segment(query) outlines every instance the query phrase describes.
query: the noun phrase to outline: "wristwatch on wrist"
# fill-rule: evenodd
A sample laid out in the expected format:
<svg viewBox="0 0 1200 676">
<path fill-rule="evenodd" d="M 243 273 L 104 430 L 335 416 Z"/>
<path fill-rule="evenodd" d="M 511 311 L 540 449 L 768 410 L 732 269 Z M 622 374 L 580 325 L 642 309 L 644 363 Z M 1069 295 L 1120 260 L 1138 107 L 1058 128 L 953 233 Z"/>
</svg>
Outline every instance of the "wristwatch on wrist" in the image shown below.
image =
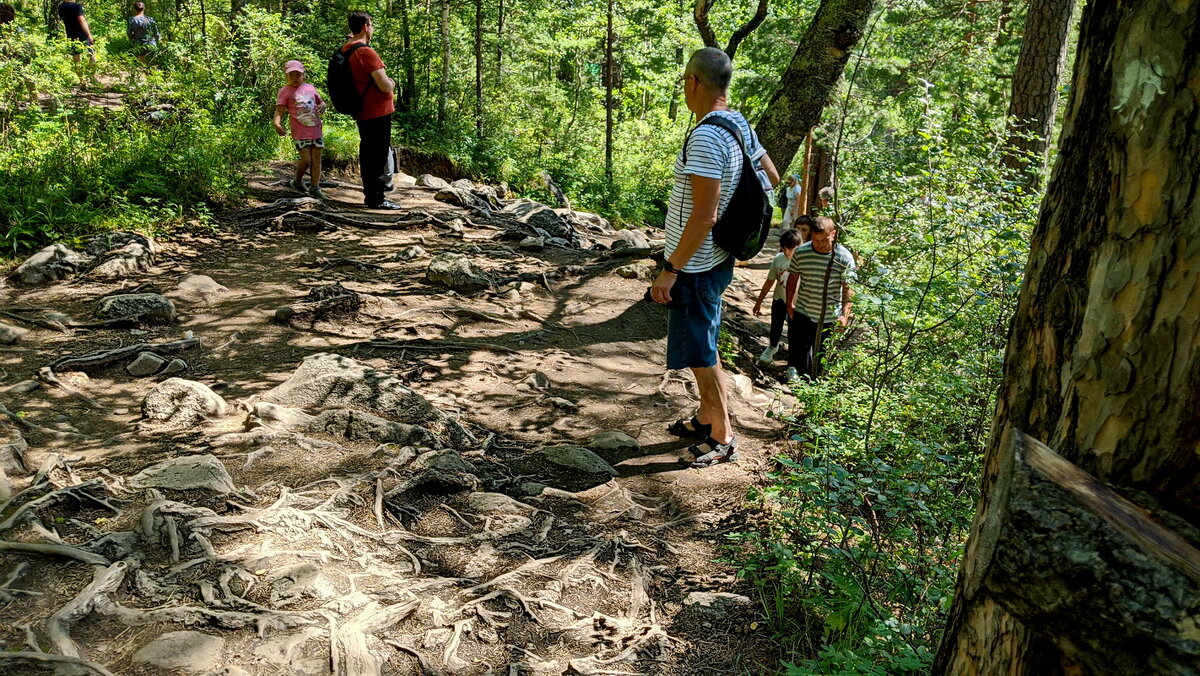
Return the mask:
<svg viewBox="0 0 1200 676">
<path fill-rule="evenodd" d="M 680 271 L 673 265 L 669 259 L 664 259 L 664 271 L 673 274 L 679 274 Z"/>
</svg>

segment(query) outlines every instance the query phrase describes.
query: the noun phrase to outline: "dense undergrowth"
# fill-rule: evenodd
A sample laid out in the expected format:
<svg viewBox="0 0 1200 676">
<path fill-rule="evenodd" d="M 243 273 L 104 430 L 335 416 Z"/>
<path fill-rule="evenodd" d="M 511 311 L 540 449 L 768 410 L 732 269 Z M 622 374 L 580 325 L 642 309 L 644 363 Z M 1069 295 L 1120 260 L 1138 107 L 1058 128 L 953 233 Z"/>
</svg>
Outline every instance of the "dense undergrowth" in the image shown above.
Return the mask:
<svg viewBox="0 0 1200 676">
<path fill-rule="evenodd" d="M 920 126 L 902 141 L 866 144 L 845 161 L 842 240 L 861 256 L 853 330 L 837 338 L 822 380 L 795 386 L 799 407 L 784 415 L 792 430 L 788 451 L 752 499 L 760 515 L 758 529 L 733 536 L 729 554 L 757 590 L 791 674 L 899 674 L 928 672 L 941 634 L 975 505 L 979 469 L 1001 372 L 1008 321 L 1014 310 L 1037 201 L 999 168 L 997 133 L 985 122 L 938 108 L 927 95 L 921 102 Z"/>
<path fill-rule="evenodd" d="M 68 240 L 99 230 L 121 228 L 160 230 L 185 223 L 208 224 L 213 208 L 238 199 L 245 187 L 243 172 L 252 162 L 279 155 L 284 144 L 268 123 L 279 81 L 279 64 L 296 54 L 316 64 L 316 58 L 298 43 L 292 30 L 275 16 L 248 7 L 241 20 L 243 34 L 255 36 L 248 40 L 217 32 L 206 38 L 168 42 L 158 51 L 149 70 L 136 63 L 124 38 L 108 40 L 121 27 L 97 11 L 91 20 L 100 58 L 95 73 L 101 85 L 80 86 L 90 75 L 85 57 L 82 67 L 73 66 L 66 42 L 18 24 L 0 29 L 0 67 L 0 224 L 0 246 L 9 256 L 58 240 Z M 331 151 L 344 146 L 334 130 Z M 182 25 L 176 33 L 191 35 Z"/>
</svg>

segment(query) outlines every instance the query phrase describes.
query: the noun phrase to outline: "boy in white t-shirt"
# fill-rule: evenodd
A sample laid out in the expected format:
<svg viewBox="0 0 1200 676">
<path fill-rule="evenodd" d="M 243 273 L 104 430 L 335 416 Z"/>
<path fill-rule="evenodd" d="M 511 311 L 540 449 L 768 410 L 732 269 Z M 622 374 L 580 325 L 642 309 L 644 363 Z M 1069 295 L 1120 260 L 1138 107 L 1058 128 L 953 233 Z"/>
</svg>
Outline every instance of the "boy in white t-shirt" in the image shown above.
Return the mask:
<svg viewBox="0 0 1200 676">
<path fill-rule="evenodd" d="M 805 240 L 800 230 L 788 229 L 781 233 L 779 239 L 780 253 L 775 257 L 770 265 L 767 277 L 752 311 L 755 316 L 762 316 L 762 303 L 774 285 L 775 290 L 771 307 L 771 322 L 769 338 L 769 344 L 758 358 L 761 363 L 768 364 L 773 360 L 781 342 L 783 329 L 787 316 L 786 293 L 786 282 L 791 259 L 795 251 Z"/>
</svg>

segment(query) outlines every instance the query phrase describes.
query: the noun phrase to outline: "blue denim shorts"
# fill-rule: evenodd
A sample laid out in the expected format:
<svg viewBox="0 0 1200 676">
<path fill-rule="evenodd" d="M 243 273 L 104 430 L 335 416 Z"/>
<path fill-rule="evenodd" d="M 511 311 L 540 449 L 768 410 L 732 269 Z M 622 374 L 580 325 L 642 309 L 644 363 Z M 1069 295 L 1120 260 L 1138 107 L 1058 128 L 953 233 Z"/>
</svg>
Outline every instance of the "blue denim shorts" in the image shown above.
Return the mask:
<svg viewBox="0 0 1200 676">
<path fill-rule="evenodd" d="M 716 366 L 718 358 L 717 344 L 721 317 L 722 295 L 733 278 L 733 257 L 702 273 L 681 273 L 671 291 L 672 300 L 668 305 L 667 366 L 671 370 L 689 368 L 704 368 Z"/>
</svg>

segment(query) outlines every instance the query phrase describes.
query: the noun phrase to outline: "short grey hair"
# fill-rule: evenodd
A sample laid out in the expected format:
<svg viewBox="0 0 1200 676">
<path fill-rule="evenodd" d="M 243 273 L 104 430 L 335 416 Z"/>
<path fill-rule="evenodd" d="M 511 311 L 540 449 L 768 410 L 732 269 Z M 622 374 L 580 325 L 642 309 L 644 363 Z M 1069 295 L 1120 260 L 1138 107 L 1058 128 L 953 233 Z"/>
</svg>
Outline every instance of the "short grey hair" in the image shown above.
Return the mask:
<svg viewBox="0 0 1200 676">
<path fill-rule="evenodd" d="M 833 200 L 835 195 L 835 189 L 831 186 L 827 186 L 819 190 L 818 195 L 819 199 L 828 200 Z"/>
<path fill-rule="evenodd" d="M 698 81 L 710 88 L 723 93 L 727 91 L 732 77 L 732 63 L 728 55 L 722 50 L 711 47 L 706 47 L 695 52 L 691 57 L 685 69 L 685 73 L 696 77 Z"/>
</svg>

